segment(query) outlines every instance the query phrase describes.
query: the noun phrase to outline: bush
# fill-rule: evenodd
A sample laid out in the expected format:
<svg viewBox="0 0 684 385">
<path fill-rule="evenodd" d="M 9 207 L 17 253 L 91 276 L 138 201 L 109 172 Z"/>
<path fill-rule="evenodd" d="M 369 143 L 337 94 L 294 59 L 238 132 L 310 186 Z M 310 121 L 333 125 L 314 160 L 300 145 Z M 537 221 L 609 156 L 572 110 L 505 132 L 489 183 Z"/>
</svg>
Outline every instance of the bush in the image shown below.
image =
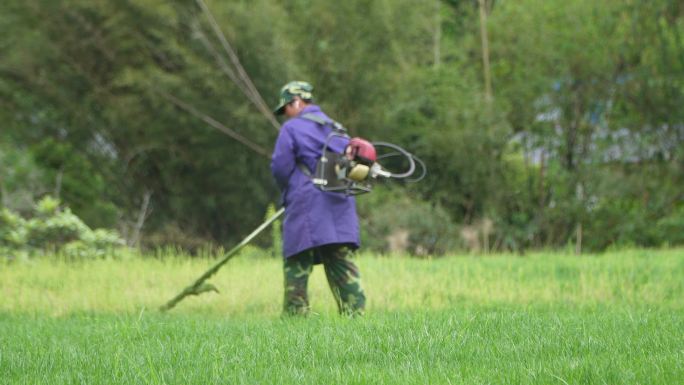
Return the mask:
<svg viewBox="0 0 684 385">
<path fill-rule="evenodd" d="M 5 208 L 0 208 L 0 247 L 9 248 L 18 248 L 22 246 L 26 243 L 27 236 L 26 231 L 26 222 L 20 216 Z"/>
<path fill-rule="evenodd" d="M 407 252 L 415 256 L 442 255 L 453 250 L 457 246 L 459 241 L 456 228 L 448 214 L 442 207 L 410 197 L 408 193 L 376 187 L 373 193 L 357 197 L 362 235 L 362 241 L 365 247 L 374 251 L 385 252 Z"/>
<path fill-rule="evenodd" d="M 5 255 L 14 255 L 20 252 L 33 255 L 51 253 L 78 258 L 91 258 L 112 255 L 116 250 L 121 249 L 124 244 L 123 240 L 116 231 L 101 229 L 92 230 L 68 208 L 61 209 L 59 200 L 49 197 L 44 197 L 36 206 L 33 218 L 26 220 L 6 208 L 0 209 L 0 251 Z"/>
<path fill-rule="evenodd" d="M 684 205 L 681 205 L 678 209 L 674 210 L 668 215 L 657 221 L 656 226 L 656 230 L 660 236 L 660 241 L 665 244 L 671 243 L 672 244 L 684 244 Z"/>
<path fill-rule="evenodd" d="M 63 210 L 59 208 L 59 200 L 49 197 L 45 197 L 37 204 L 35 217 L 29 220 L 26 226 L 28 234 L 28 242 L 31 247 L 42 249 L 56 249 L 70 242 L 79 240 L 90 235 L 92 231 L 82 220 L 72 213 L 68 207 Z"/>
</svg>

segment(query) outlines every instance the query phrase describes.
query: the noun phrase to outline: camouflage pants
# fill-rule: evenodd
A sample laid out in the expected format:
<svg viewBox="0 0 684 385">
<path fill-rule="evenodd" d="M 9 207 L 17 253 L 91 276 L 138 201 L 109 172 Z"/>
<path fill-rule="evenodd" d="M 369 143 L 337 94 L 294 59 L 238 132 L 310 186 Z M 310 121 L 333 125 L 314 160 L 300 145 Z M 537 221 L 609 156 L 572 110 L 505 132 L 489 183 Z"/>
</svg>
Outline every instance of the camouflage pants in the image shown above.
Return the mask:
<svg viewBox="0 0 684 385">
<path fill-rule="evenodd" d="M 307 286 L 309 277 L 316 263 L 323 263 L 328 282 L 337 304 L 340 313 L 350 315 L 363 314 L 365 306 L 365 295 L 361 285 L 360 274 L 358 268 L 351 260 L 354 251 L 349 246 L 338 244 L 332 244 L 312 249 L 285 259 L 284 264 L 285 291 L 284 306 L 284 313 L 289 315 L 302 314 L 307 314 L 310 308 L 308 299 Z"/>
</svg>

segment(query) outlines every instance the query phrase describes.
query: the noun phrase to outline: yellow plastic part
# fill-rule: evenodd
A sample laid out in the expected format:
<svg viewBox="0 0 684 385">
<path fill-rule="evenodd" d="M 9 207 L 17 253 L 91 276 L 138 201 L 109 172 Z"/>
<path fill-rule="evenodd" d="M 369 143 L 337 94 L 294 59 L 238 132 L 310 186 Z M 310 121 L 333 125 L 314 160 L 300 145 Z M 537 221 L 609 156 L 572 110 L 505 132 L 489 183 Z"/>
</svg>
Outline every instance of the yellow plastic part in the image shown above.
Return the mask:
<svg viewBox="0 0 684 385">
<path fill-rule="evenodd" d="M 365 165 L 357 164 L 359 165 L 354 166 L 349 172 L 347 176 L 350 179 L 357 182 L 361 182 L 365 180 L 367 177 L 369 173 L 370 169 L 371 168 Z"/>
</svg>

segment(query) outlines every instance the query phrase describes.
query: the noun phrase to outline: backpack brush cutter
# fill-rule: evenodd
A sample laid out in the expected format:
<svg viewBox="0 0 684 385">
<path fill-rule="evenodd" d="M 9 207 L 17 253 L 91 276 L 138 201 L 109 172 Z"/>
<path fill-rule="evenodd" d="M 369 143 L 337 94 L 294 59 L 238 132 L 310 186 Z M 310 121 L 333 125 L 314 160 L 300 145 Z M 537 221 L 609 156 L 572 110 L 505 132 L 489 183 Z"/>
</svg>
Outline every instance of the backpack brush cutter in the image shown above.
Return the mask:
<svg viewBox="0 0 684 385">
<path fill-rule="evenodd" d="M 398 145 L 385 142 L 371 142 L 358 137 L 350 138 L 345 128 L 337 122 L 330 120 L 326 120 L 316 115 L 305 114 L 300 117 L 316 122 L 321 125 L 332 127 L 332 131 L 326 138 L 313 175 L 305 164 L 299 163 L 298 168 L 306 175 L 311 178 L 313 185 L 322 191 L 355 195 L 372 192 L 372 181 L 380 178 L 391 179 L 402 179 L 408 182 L 417 182 L 423 179 L 427 172 L 424 162 Z M 203 274 L 194 282 L 160 308 L 162 312 L 169 310 L 186 297 L 212 291 L 219 292 L 214 285 L 205 282 L 255 237 L 283 214 L 285 210 L 283 206 L 271 217 L 225 254 L 223 258 Z M 389 159 L 394 157 L 403 158 L 408 164 L 408 169 L 403 172 L 392 172 L 382 167 L 378 161 L 382 159 Z M 336 137 L 348 139 L 349 143 L 341 154 L 329 150 L 330 141 Z M 422 169 L 421 174 L 415 178 L 411 178 L 417 169 L 416 164 Z M 382 149 L 387 152 L 381 155 L 377 155 L 377 149 Z"/>
<path fill-rule="evenodd" d="M 298 166 L 302 172 L 311 178 L 314 185 L 322 191 L 339 192 L 349 195 L 356 195 L 366 193 L 372 190 L 371 180 L 381 178 L 405 179 L 409 182 L 416 182 L 422 180 L 426 174 L 425 164 L 418 158 L 401 147 L 391 143 L 383 142 L 371 142 L 359 137 L 350 138 L 345 128 L 340 124 L 331 120 L 326 120 L 316 115 L 310 114 L 303 114 L 302 118 L 332 127 L 332 131 L 327 137 L 321 151 L 322 157 L 317 161 L 315 173 L 312 175 L 307 166 L 299 162 Z M 408 163 L 408 169 L 400 173 L 391 172 L 381 166 L 378 160 L 392 157 L 403 157 Z M 336 137 L 350 139 L 343 153 L 337 153 L 329 150 L 331 140 Z M 416 172 L 416 162 L 420 165 L 422 172 L 420 176 L 413 179 L 408 179 Z M 378 157 L 376 148 L 394 150 Z"/>
</svg>

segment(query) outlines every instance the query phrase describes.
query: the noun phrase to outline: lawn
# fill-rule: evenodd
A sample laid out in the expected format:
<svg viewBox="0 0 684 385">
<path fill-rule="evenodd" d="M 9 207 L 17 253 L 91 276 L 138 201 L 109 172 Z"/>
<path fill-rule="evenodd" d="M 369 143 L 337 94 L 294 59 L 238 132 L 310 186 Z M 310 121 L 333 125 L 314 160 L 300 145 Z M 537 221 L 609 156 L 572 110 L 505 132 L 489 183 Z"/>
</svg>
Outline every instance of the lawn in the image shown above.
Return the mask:
<svg viewBox="0 0 684 385">
<path fill-rule="evenodd" d="M 366 317 L 349 319 L 337 315 L 320 266 L 314 273 L 310 289 L 314 314 L 306 318 L 280 318 L 282 295 L 281 261 L 245 255 L 230 262 L 211 280 L 222 292 L 187 298 L 168 313 L 160 314 L 156 309 L 197 277 L 213 262 L 205 259 L 169 258 L 135 258 L 123 261 L 58 262 L 43 259 L 0 265 L 0 383 L 26 383 L 279 384 L 504 384 L 539 383 L 550 384 L 684 384 L 684 250 L 631 250 L 579 257 L 546 252 L 524 256 L 449 257 L 423 260 L 362 255 L 359 260 L 369 301 Z"/>
</svg>

